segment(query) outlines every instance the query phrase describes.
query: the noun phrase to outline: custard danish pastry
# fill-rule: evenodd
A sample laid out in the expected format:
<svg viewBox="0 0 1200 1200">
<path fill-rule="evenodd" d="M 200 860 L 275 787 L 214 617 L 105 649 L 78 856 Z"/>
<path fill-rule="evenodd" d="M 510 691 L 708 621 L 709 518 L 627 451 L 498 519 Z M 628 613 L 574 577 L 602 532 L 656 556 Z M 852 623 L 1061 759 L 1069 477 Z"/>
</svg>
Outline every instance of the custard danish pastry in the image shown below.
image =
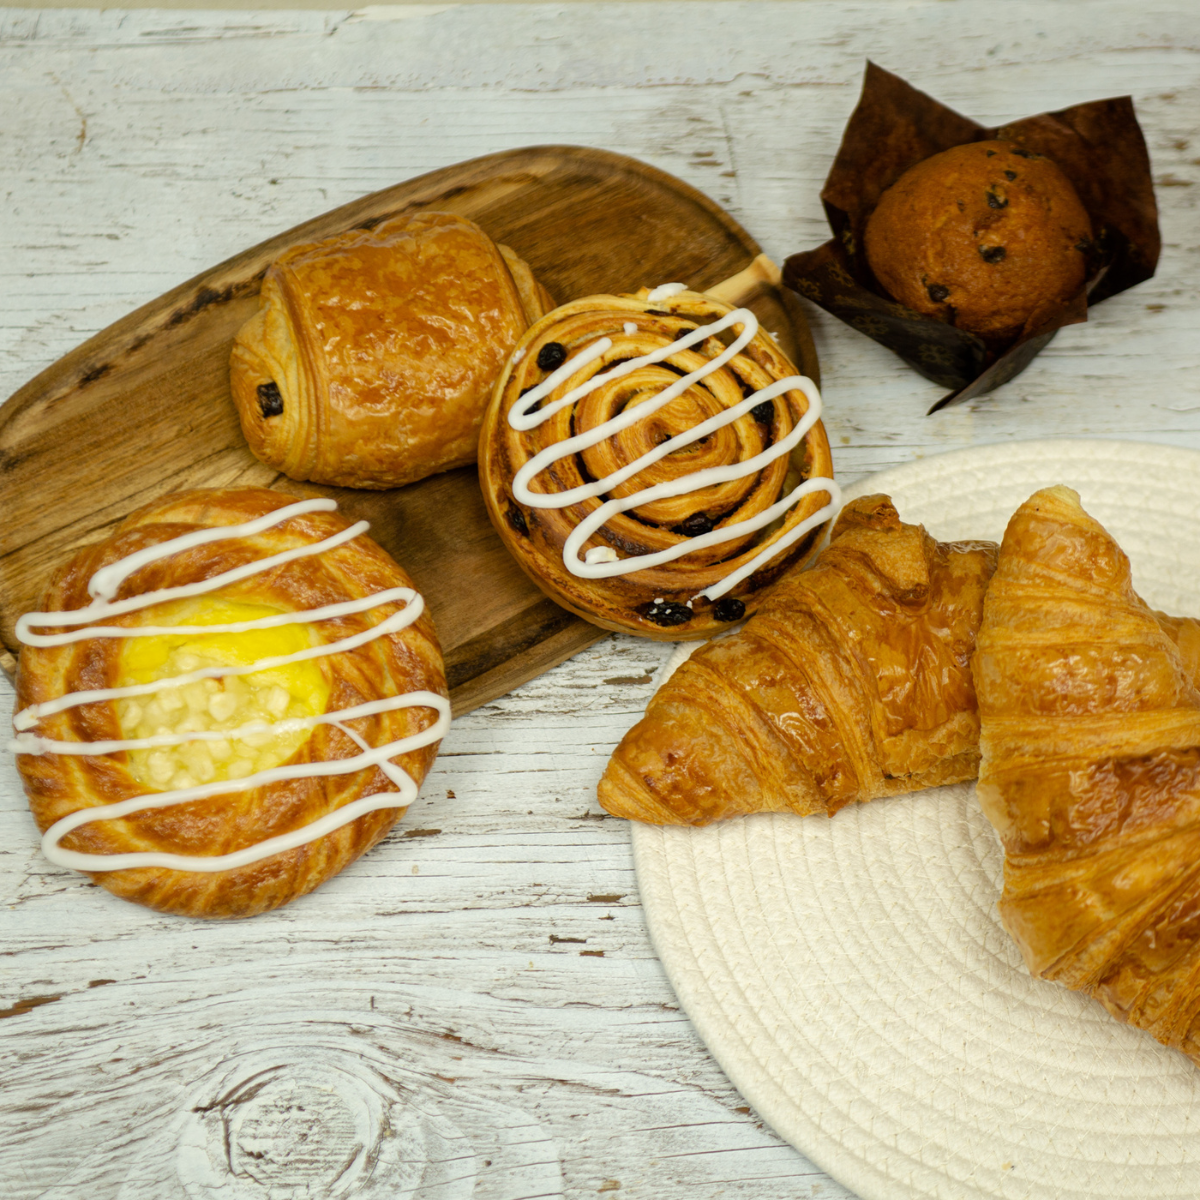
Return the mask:
<svg viewBox="0 0 1200 1200">
<path fill-rule="evenodd" d="M 165 497 L 127 518 L 104 542 L 82 549 L 53 577 L 39 612 L 21 617 L 14 750 L 47 858 L 88 873 L 111 892 L 161 910 L 203 917 L 247 916 L 284 904 L 328 879 L 381 839 L 414 797 L 449 720 L 442 656 L 421 598 L 399 566 L 357 526 L 337 518 L 331 499 L 300 501 L 263 488 L 189 491 Z"/>
</svg>

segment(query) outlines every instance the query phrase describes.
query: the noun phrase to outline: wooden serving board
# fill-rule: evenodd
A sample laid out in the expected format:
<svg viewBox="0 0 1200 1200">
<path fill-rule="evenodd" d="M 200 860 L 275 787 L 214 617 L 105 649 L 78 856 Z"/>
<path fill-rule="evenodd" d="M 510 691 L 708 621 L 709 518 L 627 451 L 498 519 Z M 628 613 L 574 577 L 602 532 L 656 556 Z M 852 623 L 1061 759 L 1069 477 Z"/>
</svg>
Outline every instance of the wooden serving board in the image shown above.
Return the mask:
<svg viewBox="0 0 1200 1200">
<path fill-rule="evenodd" d="M 455 712 L 461 714 L 532 678 L 605 635 L 545 598 L 510 558 L 488 522 L 474 467 L 447 472 L 402 489 L 374 492 L 295 483 L 254 459 L 244 442 L 228 385 L 228 361 L 234 333 L 256 310 L 261 277 L 284 247 L 419 209 L 450 211 L 469 217 L 524 258 L 557 301 L 678 281 L 702 291 L 746 268 L 761 253 L 755 241 L 719 206 L 678 179 L 636 160 L 597 149 L 549 146 L 502 152 L 442 169 L 362 198 L 253 247 L 165 294 L 99 333 L 44 371 L 0 406 L 0 629 L 6 670 L 14 667 L 16 617 L 35 606 L 52 570 L 78 546 L 101 538 L 128 513 L 167 492 L 198 486 L 264 485 L 300 496 L 333 495 L 346 517 L 370 519 L 372 535 L 404 566 L 426 598 L 441 640 Z M 765 285 L 747 302 L 807 376 L 819 378 L 815 352 L 797 299 L 785 290 Z"/>
</svg>

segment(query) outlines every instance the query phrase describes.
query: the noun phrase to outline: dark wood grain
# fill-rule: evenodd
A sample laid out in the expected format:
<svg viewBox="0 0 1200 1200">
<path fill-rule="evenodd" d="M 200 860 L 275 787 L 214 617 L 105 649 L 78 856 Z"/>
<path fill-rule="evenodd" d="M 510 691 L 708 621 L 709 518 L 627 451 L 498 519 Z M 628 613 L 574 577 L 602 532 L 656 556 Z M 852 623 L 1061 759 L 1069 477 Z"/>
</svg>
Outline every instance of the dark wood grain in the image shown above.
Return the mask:
<svg viewBox="0 0 1200 1200">
<path fill-rule="evenodd" d="M 461 714 L 504 693 L 604 636 L 604 632 L 559 609 L 527 580 L 490 529 L 473 468 L 440 474 L 403 489 L 369 492 L 294 483 L 254 460 L 245 445 L 228 387 L 228 359 L 235 332 L 256 309 L 260 282 L 267 265 L 288 245 L 376 223 L 398 213 L 424 208 L 462 213 L 526 259 L 557 301 L 679 280 L 701 290 L 736 274 L 760 253 L 756 242 L 720 207 L 679 180 L 630 158 L 595 149 L 550 146 L 515 150 L 457 164 L 370 195 L 246 250 L 114 323 L 39 375 L 0 406 L 0 642 L 15 654 L 14 620 L 35 605 L 52 569 L 80 545 L 98 539 L 129 512 L 169 491 L 195 486 L 268 485 L 298 495 L 332 495 L 347 516 L 371 520 L 373 536 L 403 564 L 425 596 L 441 637 L 455 711 Z M 808 376 L 818 378 L 815 351 L 797 303 L 768 286 L 749 304 Z"/>
</svg>

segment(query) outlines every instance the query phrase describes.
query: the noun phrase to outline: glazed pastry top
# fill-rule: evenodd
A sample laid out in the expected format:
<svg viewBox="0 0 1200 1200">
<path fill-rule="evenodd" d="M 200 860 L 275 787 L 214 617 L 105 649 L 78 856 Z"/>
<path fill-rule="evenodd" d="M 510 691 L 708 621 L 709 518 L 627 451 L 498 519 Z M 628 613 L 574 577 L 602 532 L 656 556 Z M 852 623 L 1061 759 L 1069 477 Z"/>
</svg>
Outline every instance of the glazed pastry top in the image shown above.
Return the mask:
<svg viewBox="0 0 1200 1200">
<path fill-rule="evenodd" d="M 820 395 L 813 382 L 799 375 L 747 309 L 737 309 L 677 284 L 630 296 L 592 296 L 555 309 L 527 333 L 498 383 L 481 438 L 481 478 L 493 524 L 530 577 L 559 602 L 598 625 L 665 639 L 693 638 L 716 632 L 752 610 L 762 593 L 788 566 L 811 556 L 820 524 L 833 514 L 837 494 L 820 417 Z"/>
<path fill-rule="evenodd" d="M 810 570 L 786 575 L 743 629 L 705 645 L 676 671 L 650 702 L 645 718 L 617 746 L 598 789 L 602 805 L 614 815 L 655 823 L 699 824 L 761 810 L 831 814 L 847 804 L 972 778 L 978 762 L 978 721 L 969 663 L 996 552 L 992 543 L 939 543 L 918 526 L 903 523 L 886 496 L 867 496 L 845 506 L 828 545 Z"/>
<path fill-rule="evenodd" d="M 255 455 L 295 479 L 371 488 L 395 486 L 475 460 L 480 420 L 495 378 L 524 329 L 544 311 L 545 296 L 522 259 L 494 243 L 476 224 L 447 212 L 399 216 L 372 228 L 289 249 L 270 266 L 262 286 L 259 313 L 239 332 L 231 361 L 231 385 L 246 438 Z"/>
<path fill-rule="evenodd" d="M 49 858 L 78 870 L 101 871 L 105 887 L 158 907 L 204 915 L 247 915 L 311 889 L 378 839 L 415 795 L 449 717 L 441 656 L 419 595 L 393 561 L 365 535 L 365 521 L 350 526 L 332 514 L 333 500 L 298 501 L 264 489 L 178 493 L 134 514 L 105 542 L 79 552 L 53 579 L 41 612 L 22 617 L 15 749 Z"/>
<path fill-rule="evenodd" d="M 996 576 L 987 596 L 973 669 L 979 696 L 982 758 L 978 791 L 981 806 L 1005 845 L 1004 890 L 998 905 L 1002 921 L 1017 943 L 1032 974 L 1091 993 L 1116 1016 L 1200 1061 L 1200 694 L 1188 672 L 1192 654 L 1176 643 L 1180 622 L 1162 623 L 1134 591 L 1128 560 L 1110 534 L 1081 508 L 1076 492 L 1061 486 L 1036 493 L 1014 514 L 1005 535 Z"/>
</svg>

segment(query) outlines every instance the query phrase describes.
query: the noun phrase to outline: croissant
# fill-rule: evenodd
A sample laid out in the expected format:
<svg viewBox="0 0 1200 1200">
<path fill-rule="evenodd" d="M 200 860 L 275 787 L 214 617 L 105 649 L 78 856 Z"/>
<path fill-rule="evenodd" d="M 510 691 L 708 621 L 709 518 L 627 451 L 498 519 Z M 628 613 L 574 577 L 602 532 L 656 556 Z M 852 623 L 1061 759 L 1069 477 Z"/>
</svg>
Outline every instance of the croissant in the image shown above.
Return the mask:
<svg viewBox="0 0 1200 1200">
<path fill-rule="evenodd" d="M 798 373 L 749 311 L 674 284 L 632 295 L 587 297 L 552 311 L 526 332 L 496 385 L 480 439 L 480 477 L 491 521 L 506 546 L 535 584 L 560 604 L 599 626 L 663 640 L 694 639 L 722 631 L 756 609 L 765 590 L 789 567 L 809 561 L 838 500 L 816 386 Z"/>
<path fill-rule="evenodd" d="M 427 212 L 393 218 L 370 230 L 357 229 L 320 242 L 291 247 L 269 267 L 262 285 L 259 310 L 237 334 L 231 357 L 231 391 L 248 445 L 256 457 L 293 479 L 371 489 L 394 487 L 476 460 L 480 423 L 493 384 L 521 334 L 553 304 L 524 261 L 508 248 L 496 245 L 475 223 L 454 214 Z"/>
<path fill-rule="evenodd" d="M 1188 651 L 1175 644 L 1180 623 L 1160 620 L 1134 592 L 1127 558 L 1104 528 L 1084 512 L 1074 491 L 1059 487 L 1037 492 L 1014 514 L 1004 538 L 997 572 L 987 596 L 973 669 L 981 717 L 980 803 L 1005 845 L 1004 888 L 999 904 L 1001 920 L 1020 948 L 1031 973 L 1093 995 L 1115 1016 L 1200 1061 L 1200 703 Z"/>
<path fill-rule="evenodd" d="M 407 575 L 376 543 L 335 515 L 331 499 L 300 501 L 266 489 L 192 490 L 157 500 L 124 520 L 105 541 L 83 548 L 53 576 L 39 611 L 20 618 L 15 751 L 31 809 L 51 862 L 83 871 L 118 896 L 167 912 L 204 917 L 248 916 L 279 906 L 317 887 L 380 840 L 411 801 L 435 756 L 449 713 L 443 663 L 432 625 Z"/>
<path fill-rule="evenodd" d="M 600 803 L 614 815 L 656 824 L 704 824 L 720 818 L 761 811 L 831 814 L 850 803 L 973 778 L 978 764 L 978 722 L 969 663 L 997 548 L 987 542 L 938 543 L 920 527 L 903 523 L 887 496 L 874 495 L 847 503 L 835 526 L 830 543 L 810 570 L 787 575 L 741 632 L 710 642 L 683 664 L 652 699 L 644 719 L 628 732 L 615 751 L 599 785 Z"/>
</svg>

